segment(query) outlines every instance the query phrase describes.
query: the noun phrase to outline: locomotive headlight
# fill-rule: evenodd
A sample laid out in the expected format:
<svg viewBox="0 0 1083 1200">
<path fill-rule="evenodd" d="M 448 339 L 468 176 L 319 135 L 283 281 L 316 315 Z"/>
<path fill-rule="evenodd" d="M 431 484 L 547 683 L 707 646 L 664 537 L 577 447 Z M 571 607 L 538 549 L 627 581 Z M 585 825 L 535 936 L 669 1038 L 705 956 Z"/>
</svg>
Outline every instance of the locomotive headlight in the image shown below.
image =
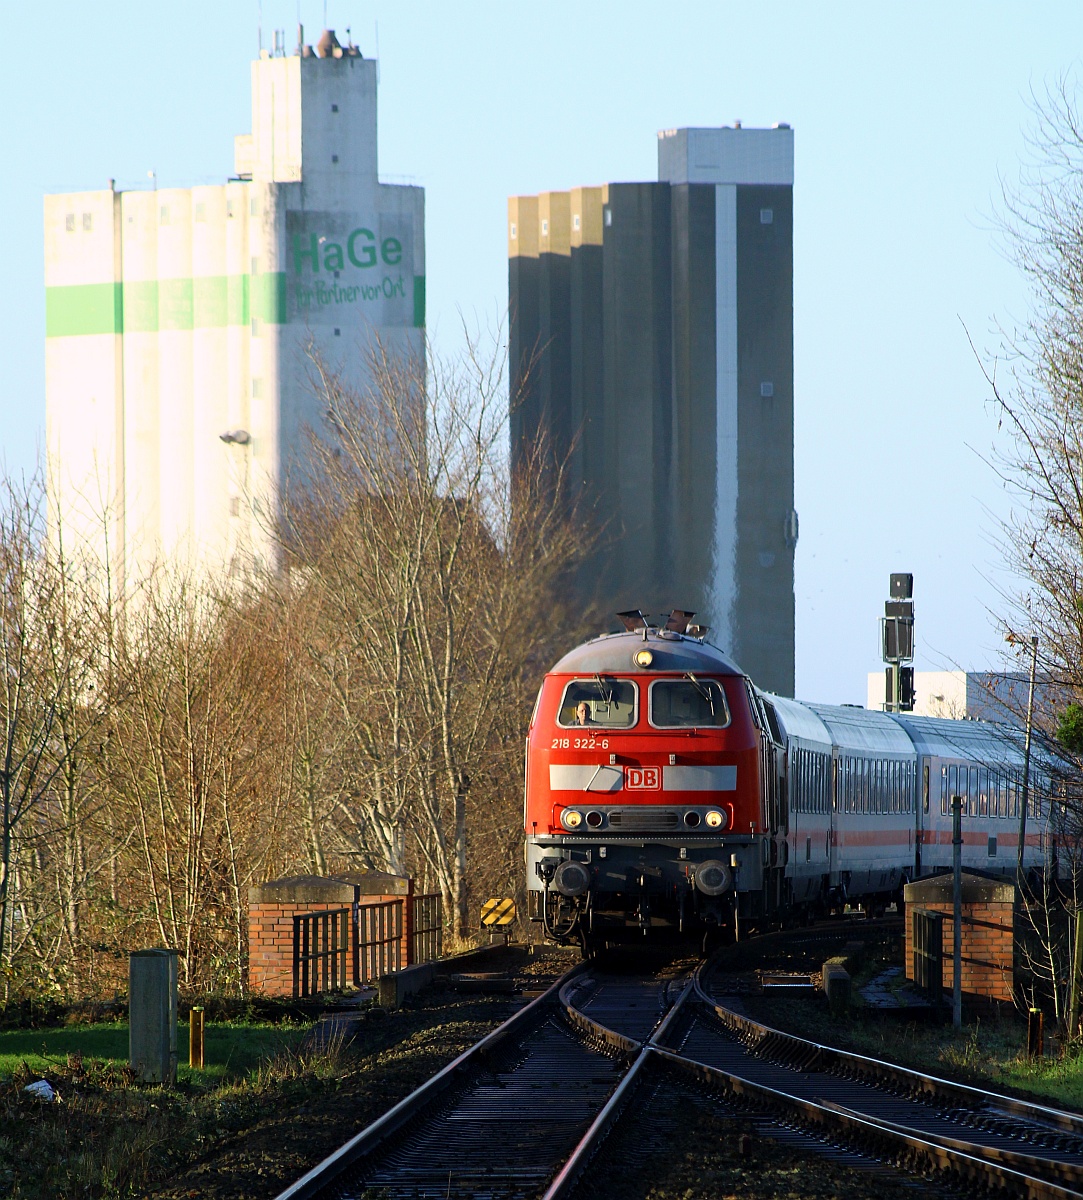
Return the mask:
<svg viewBox="0 0 1083 1200">
<path fill-rule="evenodd" d="M 653 652 L 649 649 L 641 649 L 635 653 L 634 658 L 635 665 L 644 668 L 650 667 L 653 662 Z"/>
<path fill-rule="evenodd" d="M 721 828 L 725 823 L 726 817 L 720 810 L 710 810 L 705 815 L 705 824 L 709 827 L 714 829 Z"/>
<path fill-rule="evenodd" d="M 562 814 L 562 822 L 567 828 L 574 829 L 579 827 L 583 819 L 582 815 L 579 811 L 572 809 L 567 809 Z"/>
</svg>

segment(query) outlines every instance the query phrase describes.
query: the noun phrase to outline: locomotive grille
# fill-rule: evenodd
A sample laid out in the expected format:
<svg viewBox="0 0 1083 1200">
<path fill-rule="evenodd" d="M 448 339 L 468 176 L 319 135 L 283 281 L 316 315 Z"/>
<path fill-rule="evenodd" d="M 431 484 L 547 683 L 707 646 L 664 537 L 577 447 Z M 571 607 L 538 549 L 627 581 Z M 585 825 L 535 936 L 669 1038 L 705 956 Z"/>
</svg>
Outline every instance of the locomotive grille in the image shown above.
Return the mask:
<svg viewBox="0 0 1083 1200">
<path fill-rule="evenodd" d="M 611 810 L 608 815 L 609 828 L 627 830 L 666 830 L 678 828 L 680 821 L 680 815 L 677 811 L 645 807 L 633 809 Z"/>
</svg>

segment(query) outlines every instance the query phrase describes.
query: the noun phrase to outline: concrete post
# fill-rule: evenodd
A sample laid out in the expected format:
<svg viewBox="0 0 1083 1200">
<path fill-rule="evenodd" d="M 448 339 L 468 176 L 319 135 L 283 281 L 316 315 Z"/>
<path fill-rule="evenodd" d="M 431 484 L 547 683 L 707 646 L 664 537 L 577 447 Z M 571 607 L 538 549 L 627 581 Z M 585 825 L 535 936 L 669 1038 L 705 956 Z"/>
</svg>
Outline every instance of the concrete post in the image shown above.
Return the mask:
<svg viewBox="0 0 1083 1200">
<path fill-rule="evenodd" d="M 167 948 L 130 952 L 129 966 L 130 1065 L 139 1079 L 145 1082 L 175 1084 L 177 1070 L 178 952 Z"/>
<path fill-rule="evenodd" d="M 189 1034 L 189 1065 L 194 1069 L 203 1069 L 205 1044 L 204 1039 L 204 1019 L 205 1011 L 203 1006 L 193 1006 L 190 1011 Z"/>
</svg>

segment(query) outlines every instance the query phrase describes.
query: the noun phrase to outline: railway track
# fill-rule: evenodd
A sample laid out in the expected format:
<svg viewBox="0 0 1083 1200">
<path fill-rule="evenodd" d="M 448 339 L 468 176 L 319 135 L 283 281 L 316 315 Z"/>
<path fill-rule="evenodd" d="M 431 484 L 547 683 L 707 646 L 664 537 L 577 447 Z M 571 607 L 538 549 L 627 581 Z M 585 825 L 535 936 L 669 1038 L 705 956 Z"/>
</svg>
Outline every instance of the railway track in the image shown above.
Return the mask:
<svg viewBox="0 0 1083 1200">
<path fill-rule="evenodd" d="M 925 1076 L 774 1030 L 742 1013 L 739 998 L 714 993 L 713 959 L 690 975 L 617 976 L 577 965 L 539 997 L 280 1195 L 279 1200 L 360 1200 L 365 1196 L 441 1199 L 459 1196 L 487 1198 L 536 1197 L 558 1200 L 592 1189 L 591 1166 L 602 1144 L 626 1112 L 632 1121 L 666 1102 L 667 1088 L 692 1085 L 707 1093 L 717 1112 L 752 1122 L 760 1133 L 794 1149 L 824 1155 L 842 1167 L 894 1168 L 906 1175 L 936 1179 L 938 1189 L 998 1192 L 1031 1200 L 1058 1200 L 1083 1194 L 1083 1117 Z M 641 1153 L 652 1152 L 647 1119 Z"/>
<path fill-rule="evenodd" d="M 544 993 L 284 1192 L 278 1200 L 349 1200 L 369 1192 L 388 1198 L 535 1197 L 541 1194 L 620 1090 L 619 1085 L 667 1006 L 667 981 L 660 977 L 630 979 L 591 974 L 580 964 Z"/>
<path fill-rule="evenodd" d="M 741 1013 L 739 998 L 713 995 L 709 967 L 703 968 L 693 984 L 698 1005 L 670 1049 L 657 1050 L 667 1061 L 753 1106 L 783 1113 L 807 1126 L 926 1172 L 948 1171 L 967 1184 L 998 1188 L 1018 1196 L 1056 1198 L 1083 1195 L 1083 1116 L 931 1077 L 891 1064 L 828 1047 L 771 1028 Z"/>
</svg>

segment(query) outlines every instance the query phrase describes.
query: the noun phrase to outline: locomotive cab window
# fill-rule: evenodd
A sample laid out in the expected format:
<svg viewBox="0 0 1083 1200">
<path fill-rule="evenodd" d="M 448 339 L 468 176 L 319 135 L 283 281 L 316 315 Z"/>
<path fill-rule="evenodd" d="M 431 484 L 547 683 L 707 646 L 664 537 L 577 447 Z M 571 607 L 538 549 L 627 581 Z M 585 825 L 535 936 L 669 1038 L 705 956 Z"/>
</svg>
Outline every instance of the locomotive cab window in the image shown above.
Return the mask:
<svg viewBox="0 0 1083 1200">
<path fill-rule="evenodd" d="M 657 728 L 726 727 L 730 722 L 730 715 L 722 687 L 717 681 L 697 678 L 678 680 L 654 680 L 649 691 L 650 723 Z"/>
<path fill-rule="evenodd" d="M 614 729 L 634 727 L 637 716 L 637 688 L 633 682 L 605 676 L 597 676 L 591 679 L 574 680 L 566 686 L 558 714 L 558 726 L 569 728 L 584 726 Z"/>
</svg>

